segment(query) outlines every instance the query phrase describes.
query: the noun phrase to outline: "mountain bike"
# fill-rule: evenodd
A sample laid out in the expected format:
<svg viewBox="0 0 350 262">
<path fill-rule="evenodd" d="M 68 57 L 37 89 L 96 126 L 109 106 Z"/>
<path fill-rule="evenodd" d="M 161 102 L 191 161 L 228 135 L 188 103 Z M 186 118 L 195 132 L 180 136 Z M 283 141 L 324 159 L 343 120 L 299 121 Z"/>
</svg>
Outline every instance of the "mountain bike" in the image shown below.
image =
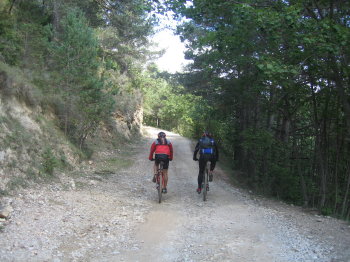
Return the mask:
<svg viewBox="0 0 350 262">
<path fill-rule="evenodd" d="M 209 191 L 209 175 L 210 165 L 210 161 L 207 161 L 206 163 L 204 172 L 203 177 L 202 187 L 203 197 L 203 201 L 206 201 L 207 199 L 207 191 Z"/>
<path fill-rule="evenodd" d="M 163 171 L 164 162 L 162 161 L 160 161 L 159 167 L 157 171 L 156 178 L 156 186 L 158 193 L 159 204 L 160 203 L 161 203 L 162 196 L 162 192 L 163 188 L 165 188 L 164 174 Z"/>
</svg>

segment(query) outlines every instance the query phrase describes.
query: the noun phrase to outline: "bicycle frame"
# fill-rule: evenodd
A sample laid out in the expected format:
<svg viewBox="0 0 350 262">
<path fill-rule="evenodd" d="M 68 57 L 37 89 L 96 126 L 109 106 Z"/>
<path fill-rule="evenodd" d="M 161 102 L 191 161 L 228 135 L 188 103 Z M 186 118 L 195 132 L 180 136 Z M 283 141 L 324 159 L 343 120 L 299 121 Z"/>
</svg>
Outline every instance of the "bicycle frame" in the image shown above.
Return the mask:
<svg viewBox="0 0 350 262">
<path fill-rule="evenodd" d="M 161 203 L 162 195 L 162 189 L 165 188 L 164 174 L 163 171 L 164 162 L 162 161 L 160 161 L 159 166 L 157 168 L 156 185 L 158 193 L 158 197 L 159 203 Z"/>
<path fill-rule="evenodd" d="M 203 201 L 206 201 L 207 199 L 207 193 L 209 186 L 208 182 L 209 180 L 210 161 L 207 161 L 206 163 L 204 172 L 203 177 L 202 187 L 203 197 Z"/>
</svg>

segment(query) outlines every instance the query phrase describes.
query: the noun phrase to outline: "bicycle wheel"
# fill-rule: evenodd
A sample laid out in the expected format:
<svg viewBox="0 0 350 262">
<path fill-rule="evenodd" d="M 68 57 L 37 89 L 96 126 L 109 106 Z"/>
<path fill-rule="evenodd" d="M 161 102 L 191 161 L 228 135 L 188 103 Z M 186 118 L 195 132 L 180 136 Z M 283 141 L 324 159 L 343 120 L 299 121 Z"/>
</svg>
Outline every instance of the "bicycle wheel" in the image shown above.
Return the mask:
<svg viewBox="0 0 350 262">
<path fill-rule="evenodd" d="M 161 203 L 162 197 L 162 191 L 164 183 L 163 168 L 163 162 L 161 162 L 160 165 L 160 167 L 158 171 L 158 177 L 157 182 L 159 182 L 158 187 L 158 197 L 159 203 Z"/>
<path fill-rule="evenodd" d="M 209 171 L 207 163 L 206 166 L 203 179 L 203 189 L 202 187 L 203 195 L 203 201 L 206 201 L 207 199 L 207 195 L 208 179 L 208 175 Z"/>
<path fill-rule="evenodd" d="M 157 185 L 158 191 L 158 197 L 159 203 L 161 203 L 162 195 L 162 190 L 163 176 L 161 174 L 162 171 L 159 171 L 158 178 L 159 184 Z"/>
</svg>

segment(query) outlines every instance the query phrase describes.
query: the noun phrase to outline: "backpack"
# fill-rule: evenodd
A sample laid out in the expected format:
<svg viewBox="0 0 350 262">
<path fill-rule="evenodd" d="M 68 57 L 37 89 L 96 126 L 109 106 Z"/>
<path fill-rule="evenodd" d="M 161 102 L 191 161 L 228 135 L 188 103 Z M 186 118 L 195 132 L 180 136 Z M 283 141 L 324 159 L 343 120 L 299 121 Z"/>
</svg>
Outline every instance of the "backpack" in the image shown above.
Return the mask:
<svg viewBox="0 0 350 262">
<path fill-rule="evenodd" d="M 215 152 L 215 143 L 214 139 L 207 136 L 203 136 L 205 137 L 200 138 L 199 143 L 200 153 L 205 154 L 214 154 Z"/>
<path fill-rule="evenodd" d="M 171 144 L 171 142 L 165 138 L 161 139 L 157 139 L 155 140 L 155 144 L 156 146 L 161 145 L 167 145 Z"/>
</svg>

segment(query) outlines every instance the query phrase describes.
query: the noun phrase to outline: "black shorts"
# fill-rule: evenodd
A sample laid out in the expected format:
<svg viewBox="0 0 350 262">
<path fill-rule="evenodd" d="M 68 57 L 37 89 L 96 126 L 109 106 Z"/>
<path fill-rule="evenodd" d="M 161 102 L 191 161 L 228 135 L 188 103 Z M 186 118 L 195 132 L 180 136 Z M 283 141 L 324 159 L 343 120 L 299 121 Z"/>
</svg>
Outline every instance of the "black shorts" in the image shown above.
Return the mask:
<svg viewBox="0 0 350 262">
<path fill-rule="evenodd" d="M 200 154 L 200 160 L 205 161 L 215 161 L 216 159 L 215 160 L 215 155 L 213 154 Z"/>
<path fill-rule="evenodd" d="M 163 169 L 168 169 L 169 165 L 169 156 L 165 154 L 155 154 L 155 164 L 158 165 L 159 165 L 160 161 L 163 161 L 164 162 Z"/>
</svg>

